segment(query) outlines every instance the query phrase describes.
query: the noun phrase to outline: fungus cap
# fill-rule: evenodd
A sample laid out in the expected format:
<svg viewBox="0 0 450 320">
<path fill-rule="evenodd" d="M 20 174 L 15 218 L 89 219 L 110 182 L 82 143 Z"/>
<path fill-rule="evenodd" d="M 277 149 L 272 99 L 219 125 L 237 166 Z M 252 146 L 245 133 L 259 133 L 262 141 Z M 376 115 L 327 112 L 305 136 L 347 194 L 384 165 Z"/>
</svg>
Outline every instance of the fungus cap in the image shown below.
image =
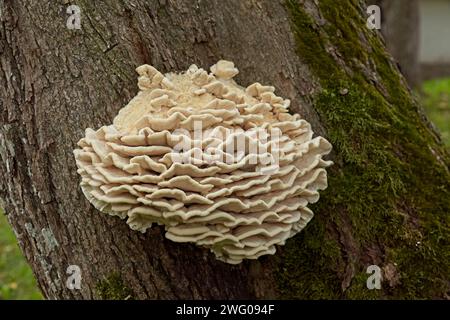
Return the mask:
<svg viewBox="0 0 450 320">
<path fill-rule="evenodd" d="M 139 92 L 116 116 L 112 125 L 104 126 L 96 131 L 88 128 L 74 153 L 84 195 L 100 211 L 126 219 L 132 229 L 144 232 L 155 223 L 165 226 L 166 238 L 176 242 L 191 242 L 208 248 L 222 261 L 235 264 L 245 259 L 255 259 L 266 254 L 275 254 L 275 245 L 282 245 L 306 226 L 314 213 L 306 206 L 319 200 L 319 191 L 327 188 L 327 176 L 325 168 L 333 163 L 321 158 L 332 150 L 330 143 L 322 137 L 314 137 L 310 125 L 297 114 L 288 114 L 289 100 L 276 96 L 274 87 L 255 83 L 245 88 L 238 85 L 232 78 L 239 72 L 232 62 L 221 60 L 211 67 L 211 74 L 193 64 L 185 73 L 162 74 L 152 66 L 144 65 L 137 68 Z"/>
</svg>

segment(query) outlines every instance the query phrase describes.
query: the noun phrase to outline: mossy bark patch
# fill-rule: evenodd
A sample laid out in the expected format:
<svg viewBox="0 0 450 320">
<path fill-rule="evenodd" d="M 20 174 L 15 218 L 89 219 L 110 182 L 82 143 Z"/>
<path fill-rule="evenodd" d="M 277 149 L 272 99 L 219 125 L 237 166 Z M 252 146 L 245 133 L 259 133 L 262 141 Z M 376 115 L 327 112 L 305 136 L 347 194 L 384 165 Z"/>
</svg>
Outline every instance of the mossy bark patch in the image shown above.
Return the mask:
<svg viewBox="0 0 450 320">
<path fill-rule="evenodd" d="M 133 299 L 133 294 L 131 290 L 125 285 L 121 277 L 118 273 L 112 273 L 104 279 L 98 282 L 96 286 L 98 296 L 104 300 L 128 300 Z"/>
<path fill-rule="evenodd" d="M 299 58 L 309 66 L 321 84 L 321 90 L 314 95 L 314 105 L 333 145 L 335 166 L 330 172 L 329 188 L 321 194 L 321 200 L 312 208 L 317 215 L 302 234 L 287 243 L 280 266 L 279 287 L 286 298 L 420 298 L 443 297 L 450 291 L 450 175 L 448 169 L 450 158 L 445 149 L 431 130 L 418 105 L 390 57 L 386 52 L 378 34 L 365 26 L 364 5 L 358 1 L 340 1 L 322 0 L 316 5 L 309 3 L 309 7 L 293 0 L 286 2 L 297 47 Z M 385 272 L 388 277 L 398 277 L 400 281 L 383 281 L 382 290 L 367 290 L 365 269 L 372 264 L 393 266 L 390 273 Z"/>
</svg>

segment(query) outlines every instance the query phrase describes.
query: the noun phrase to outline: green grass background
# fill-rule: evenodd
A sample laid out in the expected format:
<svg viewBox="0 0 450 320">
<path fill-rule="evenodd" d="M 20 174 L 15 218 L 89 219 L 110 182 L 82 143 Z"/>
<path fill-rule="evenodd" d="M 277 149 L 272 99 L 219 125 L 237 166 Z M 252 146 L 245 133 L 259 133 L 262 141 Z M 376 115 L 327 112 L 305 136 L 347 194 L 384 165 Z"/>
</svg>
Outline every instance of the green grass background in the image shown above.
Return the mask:
<svg viewBox="0 0 450 320">
<path fill-rule="evenodd" d="M 15 236 L 7 221 L 6 217 L 0 209 L 0 300 L 21 299 L 42 299 L 42 296 L 38 288 L 32 272 L 20 250 Z"/>
<path fill-rule="evenodd" d="M 0 209 L 0 300 L 5 299 L 42 299 L 42 296 L 37 286 L 31 270 L 24 258 L 19 248 L 15 237 L 7 221 L 6 217 Z M 427 81 L 422 85 L 420 96 L 424 107 L 428 116 L 440 131 L 445 144 L 450 148 L 450 78 Z"/>
<path fill-rule="evenodd" d="M 442 136 L 444 142 L 450 149 L 450 78 L 446 79 L 442 79 L 426 81 L 422 87 L 422 104 L 424 107 L 428 116 L 439 130 Z"/>
</svg>

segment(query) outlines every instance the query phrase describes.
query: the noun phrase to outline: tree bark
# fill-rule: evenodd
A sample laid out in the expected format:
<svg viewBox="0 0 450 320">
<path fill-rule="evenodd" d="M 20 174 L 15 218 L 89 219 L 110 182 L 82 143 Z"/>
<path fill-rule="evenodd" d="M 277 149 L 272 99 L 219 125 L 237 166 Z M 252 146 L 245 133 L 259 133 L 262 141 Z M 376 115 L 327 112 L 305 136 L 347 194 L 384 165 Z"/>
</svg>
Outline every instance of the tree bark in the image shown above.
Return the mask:
<svg viewBox="0 0 450 320">
<path fill-rule="evenodd" d="M 445 297 L 449 290 L 448 237 L 449 189 L 449 157 L 418 107 L 376 33 L 365 28 L 365 3 L 357 1 L 236 1 L 142 1 L 76 1 L 81 9 L 81 31 L 66 28 L 66 1 L 0 1 L 0 49 L 1 55 L 0 88 L 0 196 L 4 201 L 3 207 L 37 279 L 44 296 L 50 299 L 132 298 L 139 299 L 325 298 L 406 297 Z M 233 60 L 240 71 L 237 81 L 245 86 L 255 81 L 276 86 L 279 95 L 292 100 L 292 108 L 310 122 L 316 133 L 328 137 L 334 146 L 333 160 L 337 162 L 330 173 L 330 186 L 314 209 L 316 216 L 302 232 L 271 256 L 233 266 L 218 261 L 206 250 L 187 244 L 177 244 L 165 239 L 161 227 L 155 227 L 143 234 L 133 231 L 122 221 L 97 212 L 82 195 L 72 151 L 87 127 L 96 128 L 109 124 L 117 113 L 137 92 L 136 67 L 147 62 L 162 72 L 184 70 L 193 62 L 206 69 L 220 59 Z M 373 264 L 379 265 L 384 273 L 383 290 L 366 289 L 366 267 Z M 70 290 L 66 285 L 69 265 L 78 265 L 82 273 L 81 289 Z M 423 262 L 411 268 L 417 259 Z M 426 182 L 429 187 L 418 190 Z"/>
<path fill-rule="evenodd" d="M 421 80 L 419 55 L 420 47 L 420 11 L 419 0 L 400 0 L 394 1 L 380 0 L 376 2 L 381 6 L 382 12 L 382 32 L 385 39 L 387 48 L 392 55 L 399 63 L 401 71 L 412 88 L 419 85 Z"/>
</svg>

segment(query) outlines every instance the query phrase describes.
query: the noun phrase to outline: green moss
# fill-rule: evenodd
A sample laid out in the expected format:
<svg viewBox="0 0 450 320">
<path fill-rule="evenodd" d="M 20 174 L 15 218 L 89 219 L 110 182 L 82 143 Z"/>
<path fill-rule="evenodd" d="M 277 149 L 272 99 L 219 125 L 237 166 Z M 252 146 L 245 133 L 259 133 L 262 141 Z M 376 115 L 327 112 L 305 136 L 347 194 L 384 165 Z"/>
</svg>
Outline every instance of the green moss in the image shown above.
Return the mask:
<svg viewBox="0 0 450 320">
<path fill-rule="evenodd" d="M 133 293 L 129 288 L 125 286 L 121 277 L 118 273 L 113 273 L 104 279 L 98 282 L 96 286 L 98 296 L 104 300 L 128 300 L 133 299 Z"/>
<path fill-rule="evenodd" d="M 353 285 L 348 288 L 346 292 L 346 299 L 358 299 L 371 300 L 378 299 L 382 298 L 382 290 L 373 289 L 369 290 L 366 284 L 367 280 L 370 275 L 365 272 L 365 270 L 360 272 L 355 275 L 352 281 Z"/>
<path fill-rule="evenodd" d="M 446 281 L 450 276 L 450 177 L 447 169 L 436 160 L 437 155 L 444 163 L 449 163 L 449 157 L 442 145 L 438 144 L 418 112 L 418 106 L 387 56 L 379 38 L 365 26 L 365 21 L 359 12 L 358 1 L 343 1 L 321 0 L 319 4 L 320 11 L 327 23 L 320 28 L 296 1 L 287 1 L 286 8 L 290 14 L 299 56 L 311 69 L 319 81 L 322 89 L 314 98 L 314 104 L 335 151 L 335 164 L 329 175 L 329 188 L 321 194 L 321 201 L 312 207 L 317 216 L 302 233 L 287 243 L 279 274 L 280 289 L 286 298 L 420 298 L 441 296 L 450 289 Z M 361 261 L 371 247 L 380 248 L 385 263 L 396 263 L 401 277 L 401 284 L 389 289 L 386 283 L 381 290 L 367 290 L 366 285 L 367 275 Z M 338 234 L 343 227 L 352 235 L 352 252 L 342 252 Z M 342 291 L 345 267 L 351 263 L 356 271 L 349 287 Z M 367 77 L 367 68 L 377 74 L 377 83 Z M 333 56 L 324 48 L 336 48 Z M 340 94 L 345 87 L 347 94 Z"/>
<path fill-rule="evenodd" d="M 315 223 L 311 223 L 308 227 L 308 232 L 302 232 L 293 239 L 288 241 L 283 249 L 284 254 L 277 257 L 282 259 L 279 263 L 280 268 L 279 273 L 279 288 L 284 298 L 305 299 L 337 299 L 340 285 L 336 278 L 336 271 L 345 271 L 343 270 L 334 270 L 342 265 L 340 250 L 339 246 L 326 234 L 324 216 L 315 216 Z"/>
</svg>

